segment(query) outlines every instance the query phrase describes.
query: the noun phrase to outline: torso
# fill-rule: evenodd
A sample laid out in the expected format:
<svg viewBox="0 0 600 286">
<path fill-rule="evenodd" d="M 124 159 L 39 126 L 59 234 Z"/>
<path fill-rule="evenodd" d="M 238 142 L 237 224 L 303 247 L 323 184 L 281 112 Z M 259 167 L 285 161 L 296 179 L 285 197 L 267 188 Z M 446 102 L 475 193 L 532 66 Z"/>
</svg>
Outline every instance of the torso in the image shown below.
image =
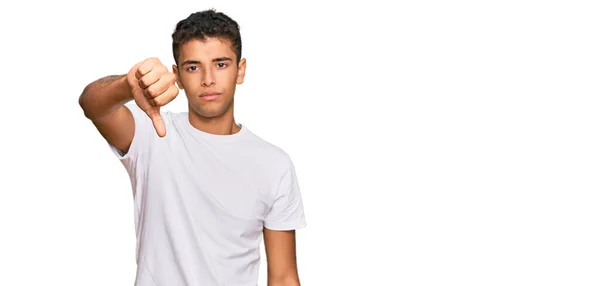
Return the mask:
<svg viewBox="0 0 600 286">
<path fill-rule="evenodd" d="M 188 124 L 186 113 L 170 114 L 164 117 L 167 129 L 167 137 L 154 139 L 148 151 L 149 160 L 145 167 L 138 169 L 135 187 L 137 212 L 136 221 L 138 244 L 138 281 L 152 279 L 156 285 L 234 285 L 245 286 L 256 285 L 260 260 L 260 246 L 264 219 L 272 202 L 278 180 L 286 170 L 287 158 L 284 153 L 258 138 L 247 129 L 242 129 L 234 136 L 212 135 L 196 131 Z"/>
</svg>

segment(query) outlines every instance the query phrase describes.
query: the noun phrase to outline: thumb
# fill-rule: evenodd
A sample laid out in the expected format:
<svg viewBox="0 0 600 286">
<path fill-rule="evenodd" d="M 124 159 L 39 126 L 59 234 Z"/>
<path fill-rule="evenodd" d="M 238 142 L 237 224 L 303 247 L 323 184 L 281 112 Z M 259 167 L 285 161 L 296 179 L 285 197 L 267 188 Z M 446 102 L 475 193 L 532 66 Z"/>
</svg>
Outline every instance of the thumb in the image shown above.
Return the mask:
<svg viewBox="0 0 600 286">
<path fill-rule="evenodd" d="M 166 129 L 165 124 L 162 118 L 158 109 L 153 109 L 147 110 L 147 115 L 149 116 L 153 123 L 155 129 L 158 135 L 158 136 L 163 137 L 166 135 Z"/>
</svg>

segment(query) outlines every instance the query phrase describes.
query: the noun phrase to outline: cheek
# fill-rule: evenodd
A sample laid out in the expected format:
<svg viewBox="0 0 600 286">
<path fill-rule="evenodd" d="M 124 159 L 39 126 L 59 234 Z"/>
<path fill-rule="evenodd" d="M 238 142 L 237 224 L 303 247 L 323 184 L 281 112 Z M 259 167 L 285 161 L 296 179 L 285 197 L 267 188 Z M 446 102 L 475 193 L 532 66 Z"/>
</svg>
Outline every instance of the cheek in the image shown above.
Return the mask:
<svg viewBox="0 0 600 286">
<path fill-rule="evenodd" d="M 180 82 L 182 83 L 186 90 L 197 90 L 202 87 L 201 86 L 201 82 L 200 77 L 193 74 L 187 74 L 189 75 L 184 75 L 180 77 Z"/>
<path fill-rule="evenodd" d="M 237 73 L 234 68 L 230 70 L 227 70 L 222 72 L 218 74 L 218 82 L 225 86 L 230 86 L 231 84 L 236 82 L 237 78 Z"/>
</svg>

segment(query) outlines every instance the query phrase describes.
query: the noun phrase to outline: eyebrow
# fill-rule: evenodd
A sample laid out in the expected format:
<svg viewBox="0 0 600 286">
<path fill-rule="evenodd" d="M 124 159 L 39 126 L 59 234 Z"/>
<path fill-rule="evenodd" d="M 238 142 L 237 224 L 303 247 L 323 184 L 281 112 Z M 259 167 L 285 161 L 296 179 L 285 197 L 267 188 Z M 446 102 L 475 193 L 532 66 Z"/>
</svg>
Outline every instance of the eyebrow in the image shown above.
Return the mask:
<svg viewBox="0 0 600 286">
<path fill-rule="evenodd" d="M 212 60 L 212 62 L 219 62 L 228 61 L 232 61 L 232 59 L 228 57 L 220 57 Z M 198 64 L 202 62 L 195 60 L 187 60 L 182 63 L 182 65 L 194 64 Z"/>
</svg>

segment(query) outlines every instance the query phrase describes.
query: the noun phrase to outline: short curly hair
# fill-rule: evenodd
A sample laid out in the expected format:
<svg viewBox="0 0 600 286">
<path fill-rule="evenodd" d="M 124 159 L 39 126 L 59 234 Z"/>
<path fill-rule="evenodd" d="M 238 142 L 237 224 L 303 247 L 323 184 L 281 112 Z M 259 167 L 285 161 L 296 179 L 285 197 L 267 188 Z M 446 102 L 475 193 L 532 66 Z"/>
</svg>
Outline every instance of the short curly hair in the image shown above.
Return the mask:
<svg viewBox="0 0 600 286">
<path fill-rule="evenodd" d="M 190 14 L 188 17 L 178 22 L 172 36 L 172 49 L 175 62 L 177 64 L 180 53 L 180 46 L 193 39 L 202 40 L 209 38 L 217 38 L 229 40 L 237 58 L 238 64 L 242 55 L 242 42 L 238 23 L 222 12 L 217 12 L 214 8 Z"/>
</svg>

